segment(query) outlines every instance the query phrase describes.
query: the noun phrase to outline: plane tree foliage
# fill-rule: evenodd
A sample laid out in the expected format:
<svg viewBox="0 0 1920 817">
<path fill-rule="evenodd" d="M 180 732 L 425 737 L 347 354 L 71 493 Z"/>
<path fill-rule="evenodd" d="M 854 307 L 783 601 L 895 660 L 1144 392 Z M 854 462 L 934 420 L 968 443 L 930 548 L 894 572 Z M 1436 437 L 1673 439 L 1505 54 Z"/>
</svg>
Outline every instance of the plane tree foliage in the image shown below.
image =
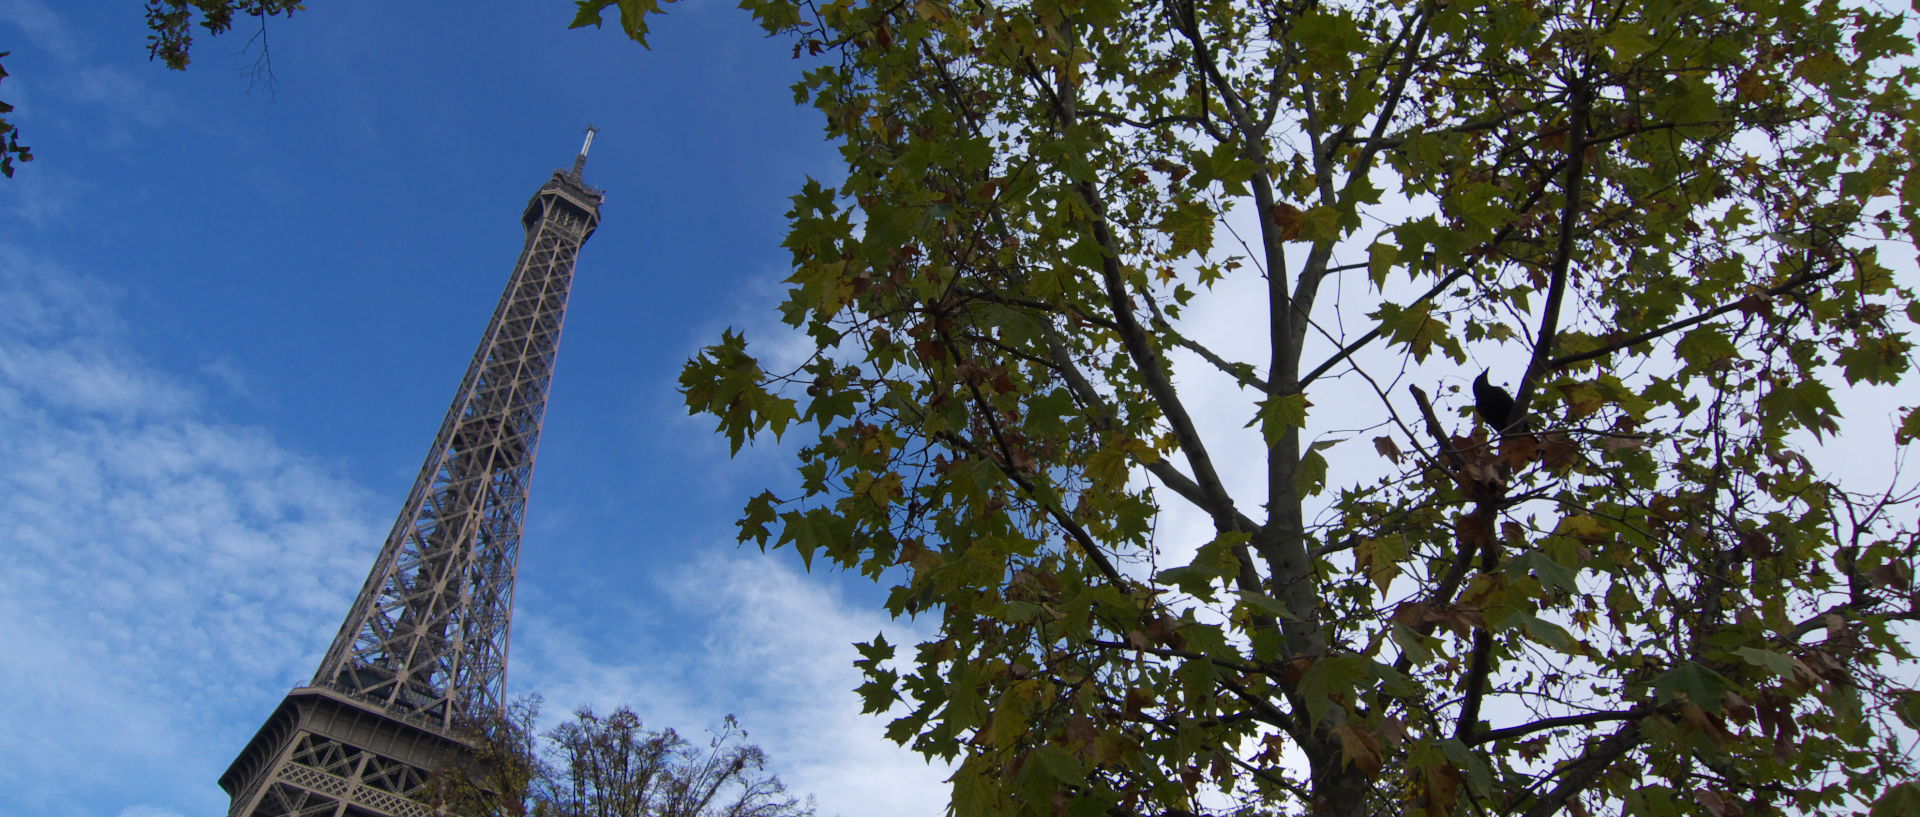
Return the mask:
<svg viewBox="0 0 1920 817">
<path fill-rule="evenodd" d="M 1893 387 L 1911 375 L 1916 204 L 1913 17 L 1875 4 L 1773 0 L 1388 0 L 1225 2 L 1218 0 L 744 0 L 747 9 L 796 56 L 796 98 L 818 109 L 844 160 L 844 181 L 803 185 L 788 216 L 792 274 L 780 314 L 816 347 L 798 369 L 773 371 L 732 331 L 686 365 L 682 389 L 736 449 L 763 436 L 799 437 L 794 486 L 746 502 L 741 539 L 865 575 L 889 589 L 887 610 L 937 624 L 924 644 L 861 643 L 864 701 L 902 745 L 951 763 L 955 815 L 1915 814 L 1915 529 L 1912 483 L 1853 485 L 1809 461 L 1854 423 L 1897 431 L 1897 444 L 1847 454 L 1891 468 L 1920 430 L 1912 408 L 1842 418 L 1845 393 Z M 1475 420 L 1462 384 L 1486 364 L 1512 389 L 1511 425 L 1491 430 Z M 656 0 L 586 0 L 576 26 L 619 12 L 626 33 L 643 39 Z M 1197 315 L 1247 315 L 1225 331 Z"/>
</svg>

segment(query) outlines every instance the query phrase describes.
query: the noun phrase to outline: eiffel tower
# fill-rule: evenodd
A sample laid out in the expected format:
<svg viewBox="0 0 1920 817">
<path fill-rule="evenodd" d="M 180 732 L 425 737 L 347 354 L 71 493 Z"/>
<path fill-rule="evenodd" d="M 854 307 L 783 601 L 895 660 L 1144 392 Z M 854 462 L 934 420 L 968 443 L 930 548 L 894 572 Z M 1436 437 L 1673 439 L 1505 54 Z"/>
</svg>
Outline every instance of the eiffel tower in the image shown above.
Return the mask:
<svg viewBox="0 0 1920 817">
<path fill-rule="evenodd" d="M 583 147 L 569 171 L 557 171 L 533 196 L 522 216 L 526 237 L 522 253 L 386 543 L 309 686 L 293 689 L 218 780 L 232 799 L 228 817 L 433 817 L 435 811 L 420 800 L 427 776 L 466 749 L 471 727 L 502 711 L 512 595 L 530 478 L 576 258 L 597 225 L 603 192 L 586 185 L 581 174 L 596 130 L 589 126 Z"/>
</svg>

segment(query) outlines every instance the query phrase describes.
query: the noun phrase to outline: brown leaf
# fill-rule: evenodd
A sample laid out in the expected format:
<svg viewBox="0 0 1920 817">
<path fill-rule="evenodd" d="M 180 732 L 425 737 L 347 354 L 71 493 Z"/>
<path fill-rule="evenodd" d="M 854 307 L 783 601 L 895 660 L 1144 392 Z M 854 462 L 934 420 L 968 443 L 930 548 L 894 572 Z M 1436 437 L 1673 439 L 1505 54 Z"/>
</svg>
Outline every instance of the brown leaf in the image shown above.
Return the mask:
<svg viewBox="0 0 1920 817">
<path fill-rule="evenodd" d="M 1427 610 L 1425 604 L 1414 602 L 1406 602 L 1399 605 L 1391 617 L 1392 622 L 1411 629 L 1416 628 L 1427 620 L 1426 615 Z"/>
<path fill-rule="evenodd" d="M 1905 562 L 1888 562 L 1880 565 L 1868 573 L 1868 580 L 1879 587 L 1897 590 L 1905 590 L 1912 584 L 1912 566 Z"/>
<path fill-rule="evenodd" d="M 1343 762 L 1352 766 L 1367 776 L 1375 776 L 1379 771 L 1381 766 L 1380 743 L 1378 738 L 1363 725 L 1343 723 L 1333 727 L 1334 734 L 1341 742 Z"/>
<path fill-rule="evenodd" d="M 1381 735 L 1388 745 L 1397 748 L 1403 746 L 1409 734 L 1404 723 L 1394 719 L 1388 719 L 1381 725 Z"/>
<path fill-rule="evenodd" d="M 1145 632 L 1156 643 L 1168 645 L 1176 649 L 1183 649 L 1186 642 L 1185 637 L 1177 631 L 1182 623 L 1178 620 L 1163 614 L 1148 624 Z"/>
<path fill-rule="evenodd" d="M 1303 212 L 1289 203 L 1283 202 L 1276 202 L 1270 209 L 1269 213 L 1273 222 L 1280 232 L 1282 241 L 1293 241 L 1299 237 L 1304 223 Z"/>
<path fill-rule="evenodd" d="M 1562 471 L 1572 466 L 1578 459 L 1579 446 L 1571 438 L 1563 434 L 1544 434 L 1541 440 L 1541 453 L 1544 464 L 1551 470 Z"/>
<path fill-rule="evenodd" d="M 1268 734 L 1261 739 L 1262 750 L 1252 759 L 1255 764 L 1265 763 L 1272 763 L 1277 761 L 1282 757 L 1286 747 L 1286 739 L 1278 734 Z"/>
<path fill-rule="evenodd" d="M 1483 614 L 1479 610 L 1459 607 L 1450 607 L 1439 613 L 1438 621 L 1446 626 L 1457 635 L 1464 637 L 1474 630 L 1487 628 Z"/>
<path fill-rule="evenodd" d="M 1210 761 L 1209 772 L 1215 783 L 1224 783 L 1234 778 L 1232 763 L 1222 754 L 1215 754 Z"/>
<path fill-rule="evenodd" d="M 1680 713 L 1683 721 L 1690 729 L 1704 733 L 1717 744 L 1723 742 L 1728 733 L 1717 723 L 1716 719 L 1696 704 L 1688 702 L 1681 707 Z"/>
<path fill-rule="evenodd" d="M 1603 449 L 1609 452 L 1640 448 L 1646 446 L 1647 440 L 1644 436 L 1607 436 L 1601 444 Z"/>
<path fill-rule="evenodd" d="M 1451 813 L 1458 796 L 1458 791 L 1462 776 L 1459 770 L 1449 764 L 1423 767 L 1423 773 L 1425 810 L 1430 817 L 1442 817 Z"/>
<path fill-rule="evenodd" d="M 1723 694 L 1722 706 L 1729 719 L 1738 724 L 1745 724 L 1753 721 L 1755 713 L 1754 707 L 1744 698 L 1735 692 L 1730 690 Z"/>
<path fill-rule="evenodd" d="M 1805 652 L 1800 660 L 1811 673 L 1821 679 L 1843 686 L 1850 686 L 1854 683 L 1851 674 L 1841 660 L 1821 650 L 1811 649 Z M 1838 615 L 1828 613 L 1829 641 L 1846 637 L 1851 635 Z"/>
<path fill-rule="evenodd" d="M 921 340 L 914 343 L 913 348 L 916 355 L 923 363 L 936 363 L 943 357 L 941 344 L 931 340 Z"/>
<path fill-rule="evenodd" d="M 1296 685 L 1304 676 L 1313 663 L 1311 658 L 1299 657 L 1290 660 L 1282 669 L 1280 677 L 1283 682 L 1289 686 Z"/>
<path fill-rule="evenodd" d="M 1146 649 L 1151 648 L 1153 643 L 1151 638 L 1145 633 L 1138 629 L 1127 632 L 1126 639 L 1128 643 L 1137 649 Z"/>
<path fill-rule="evenodd" d="M 1381 436 L 1373 439 L 1376 451 L 1397 465 L 1401 462 L 1403 454 L 1391 436 Z"/>
<path fill-rule="evenodd" d="M 1072 747 L 1083 752 L 1089 751 L 1094 744 L 1099 735 L 1099 729 L 1090 716 L 1082 714 L 1070 719 L 1064 730 L 1064 736 L 1068 744 Z"/>
<path fill-rule="evenodd" d="M 1500 461 L 1510 468 L 1519 469 L 1533 462 L 1540 454 L 1541 444 L 1538 438 L 1531 434 L 1514 434 L 1502 438 L 1500 442 Z"/>
<path fill-rule="evenodd" d="M 1757 706 L 1759 720 L 1763 733 L 1769 736 L 1790 736 L 1798 730 L 1792 719 L 1791 709 L 1792 705 L 1791 701 L 1771 690 L 1764 690 L 1760 694 Z"/>
<path fill-rule="evenodd" d="M 1459 540 L 1467 548 L 1475 551 L 1492 541 L 1493 533 L 1490 516 L 1470 511 L 1459 516 L 1456 527 Z"/>
<path fill-rule="evenodd" d="M 1717 792 L 1702 789 L 1695 791 L 1695 797 L 1708 811 L 1717 817 L 1743 817 L 1745 811 L 1740 805 L 1738 799 L 1723 795 Z"/>
</svg>

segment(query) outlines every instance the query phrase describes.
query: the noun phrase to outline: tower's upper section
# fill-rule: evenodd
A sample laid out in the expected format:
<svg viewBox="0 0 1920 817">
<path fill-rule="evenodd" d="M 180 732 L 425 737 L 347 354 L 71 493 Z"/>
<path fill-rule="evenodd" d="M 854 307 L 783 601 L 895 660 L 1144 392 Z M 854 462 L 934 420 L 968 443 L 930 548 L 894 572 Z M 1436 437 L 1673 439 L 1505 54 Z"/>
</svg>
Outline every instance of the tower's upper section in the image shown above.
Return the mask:
<svg viewBox="0 0 1920 817">
<path fill-rule="evenodd" d="M 576 212 L 586 222 L 586 234 L 590 235 L 597 226 L 599 206 L 604 199 L 604 192 L 587 184 L 582 175 L 597 127 L 588 125 L 585 140 L 570 170 L 556 170 L 551 178 L 532 198 L 523 214 L 522 223 L 530 232 L 555 204 L 561 204 Z"/>
</svg>

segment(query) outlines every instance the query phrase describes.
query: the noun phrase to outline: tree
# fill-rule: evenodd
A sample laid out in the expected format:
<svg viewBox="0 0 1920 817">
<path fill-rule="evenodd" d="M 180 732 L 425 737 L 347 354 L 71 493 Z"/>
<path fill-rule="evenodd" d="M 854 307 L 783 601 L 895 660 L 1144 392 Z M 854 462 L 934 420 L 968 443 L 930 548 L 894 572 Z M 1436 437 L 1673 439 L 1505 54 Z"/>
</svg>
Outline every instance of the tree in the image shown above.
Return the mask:
<svg viewBox="0 0 1920 817">
<path fill-rule="evenodd" d="M 955 814 L 1743 814 L 1893 811 L 1916 796 L 1908 730 L 1920 726 L 1913 653 L 1913 481 L 1872 493 L 1815 469 L 1806 455 L 1841 431 L 1837 387 L 1896 385 L 1912 368 L 1913 291 L 1891 270 L 1910 269 L 1919 197 L 1910 16 L 1836 1 L 1373 0 L 1235 3 L 1222 0 L 746 0 L 741 4 L 806 62 L 795 96 L 816 106 L 846 161 L 843 185 L 805 184 L 790 213 L 791 287 L 780 312 L 817 347 L 796 371 L 768 372 L 733 331 L 688 363 L 681 380 L 690 409 L 712 415 L 734 450 L 758 435 L 799 434 L 797 486 L 746 503 L 741 539 L 855 570 L 891 587 L 890 612 L 938 620 L 938 634 L 903 657 L 881 637 L 860 646 L 867 710 L 891 715 L 890 736 L 931 757 L 956 759 Z M 1488 364 L 1515 388 L 1506 430 L 1477 426 L 1459 384 Z M 1211 346 L 1189 309 L 1230 287 L 1258 314 Z M 582 0 L 577 26 L 617 9 L 637 39 L 654 0 Z M 1920 414 L 1853 419 L 1896 424 L 1901 446 L 1920 434 Z M 1174 538 L 1174 521 L 1197 514 L 1212 530 L 1192 542 Z M 1238 398 L 1232 423 L 1195 417 Z M 1241 420 L 1260 433 L 1252 447 L 1232 434 Z"/>
<path fill-rule="evenodd" d="M 637 715 L 624 706 L 604 718 L 585 708 L 536 739 L 538 700 L 517 700 L 502 717 L 480 729 L 475 751 L 430 780 L 428 799 L 457 817 L 812 817 L 812 806 L 789 794 L 778 777 L 765 772 L 766 755 L 757 745 L 741 743 L 747 734 L 730 715 L 702 750 L 673 730 L 647 731 Z"/>
<path fill-rule="evenodd" d="M 289 16 L 303 7 L 298 0 L 148 0 L 146 8 L 150 57 L 160 59 L 171 69 L 184 70 L 189 62 L 195 22 L 210 34 L 219 34 L 231 29 L 236 14 L 258 18 L 260 26 L 252 41 L 260 44 L 259 56 L 248 70 L 257 79 L 273 80 L 265 34 L 267 17 L 279 15 Z M 31 148 L 19 143 L 19 130 L 4 117 L 0 115 L 0 175 L 12 178 L 16 164 L 33 161 Z M 0 100 L 0 114 L 12 113 L 14 107 Z M 0 66 L 0 80 L 9 75 Z M 11 52 L 0 52 L 1 59 Z"/>
<path fill-rule="evenodd" d="M 21 163 L 32 161 L 33 157 L 30 147 L 20 144 L 18 129 L 0 115 L 0 174 L 10 178 L 14 175 L 16 160 Z M 15 109 L 10 104 L 0 101 L 0 114 L 10 113 Z M 8 75 L 3 66 L 0 66 L 0 81 Z M 10 52 L 0 52 L 0 59 L 8 56 Z"/>
<path fill-rule="evenodd" d="M 148 0 L 146 8 L 150 57 L 162 60 L 167 67 L 176 70 L 184 70 L 190 62 L 190 52 L 196 24 L 210 34 L 221 34 L 231 29 L 237 16 L 249 16 L 258 19 L 259 31 L 253 36 L 261 45 L 260 56 L 254 65 L 254 71 L 269 73 L 265 29 L 267 19 L 274 16 L 289 16 L 303 8 L 301 0 Z"/>
</svg>

